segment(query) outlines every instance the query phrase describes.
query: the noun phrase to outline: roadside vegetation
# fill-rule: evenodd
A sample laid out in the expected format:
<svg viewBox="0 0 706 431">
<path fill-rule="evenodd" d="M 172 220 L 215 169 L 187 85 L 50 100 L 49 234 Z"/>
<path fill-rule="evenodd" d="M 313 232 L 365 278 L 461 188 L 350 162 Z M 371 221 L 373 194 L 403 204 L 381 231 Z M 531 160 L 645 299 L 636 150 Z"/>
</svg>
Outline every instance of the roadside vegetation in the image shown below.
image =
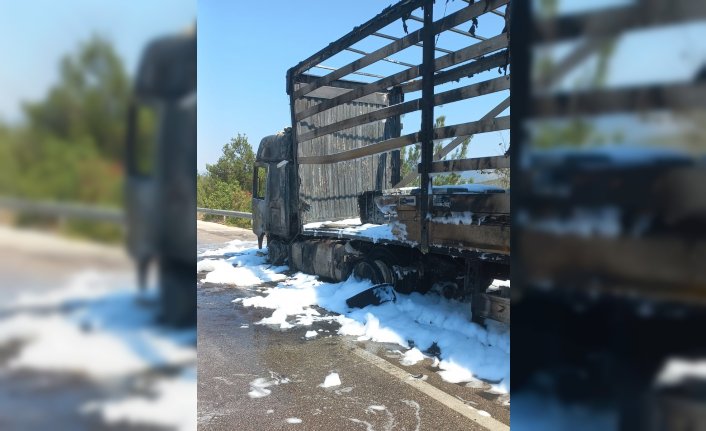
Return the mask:
<svg viewBox="0 0 706 431">
<path fill-rule="evenodd" d="M 109 41 L 99 36 L 95 36 L 79 45 L 75 51 L 64 56 L 59 63 L 56 83 L 39 100 L 22 103 L 20 119 L 12 122 L 0 120 L 0 195 L 37 200 L 81 203 L 110 207 L 122 206 L 124 173 L 123 162 L 127 112 L 131 89 L 131 80 L 120 58 Z M 122 239 L 122 227 L 112 224 L 19 215 L 15 217 L 15 224 L 38 226 L 56 230 L 65 234 L 112 242 Z M 137 138 L 143 141 L 152 139 L 156 119 L 148 111 L 141 120 L 141 135 Z"/>
<path fill-rule="evenodd" d="M 248 212 L 252 212 L 252 183 L 255 155 L 245 135 L 239 134 L 223 146 L 222 155 L 215 164 L 207 164 L 205 173 L 199 173 L 197 177 L 197 205 L 204 208 L 219 209 Z M 217 222 L 245 228 L 251 228 L 251 221 L 246 219 L 208 215 L 203 215 L 203 220 Z"/>
</svg>

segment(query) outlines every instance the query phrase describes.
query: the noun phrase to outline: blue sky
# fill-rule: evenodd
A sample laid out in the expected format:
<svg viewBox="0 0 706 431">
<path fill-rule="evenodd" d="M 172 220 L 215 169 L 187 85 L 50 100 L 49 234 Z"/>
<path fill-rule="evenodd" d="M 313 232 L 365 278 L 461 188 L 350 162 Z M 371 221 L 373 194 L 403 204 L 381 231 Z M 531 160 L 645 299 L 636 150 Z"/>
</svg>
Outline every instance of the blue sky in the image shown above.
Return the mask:
<svg viewBox="0 0 706 431">
<path fill-rule="evenodd" d="M 206 163 L 214 163 L 221 153 L 222 146 L 238 133 L 247 135 L 252 146 L 256 148 L 262 138 L 290 125 L 289 101 L 285 86 L 285 76 L 288 69 L 374 16 L 391 3 L 390 1 L 361 0 L 353 2 L 335 2 L 316 0 L 301 2 L 276 0 L 263 3 L 254 3 L 244 7 L 243 3 L 220 1 L 200 1 L 198 7 L 198 169 L 203 172 Z M 478 106 L 468 108 L 448 106 L 441 110 L 448 116 L 447 125 L 476 119 L 508 95 L 491 95 Z M 498 16 L 479 26 L 479 34 L 494 35 L 500 31 L 504 23 Z M 445 2 L 437 1 L 435 16 L 451 13 L 466 4 L 460 1 Z M 421 60 L 421 48 L 413 47 L 394 57 L 417 65 Z M 403 120 L 406 133 L 418 130 L 420 120 L 418 115 L 408 113 Z M 360 56 L 345 53 L 324 62 L 328 65 L 339 67 Z M 497 134 L 487 137 L 486 151 L 498 151 L 498 143 L 503 139 Z M 460 41 L 445 35 L 438 44 L 454 50 Z M 375 46 L 365 41 L 355 47 L 369 51 L 390 42 L 381 39 Z M 382 63 L 373 66 L 387 73 L 401 70 L 399 66 Z M 385 28 L 386 32 L 401 35 L 401 28 Z M 498 76 L 494 70 L 482 79 Z M 410 29 L 418 28 L 417 23 L 409 22 Z M 419 94 L 409 94 L 407 100 L 419 97 Z M 509 133 L 505 133 L 504 140 L 509 140 Z"/>
<path fill-rule="evenodd" d="M 58 64 L 61 57 L 76 50 L 80 43 L 90 38 L 92 34 L 99 34 L 111 40 L 129 72 L 133 74 L 143 47 L 150 39 L 162 35 L 181 31 L 194 23 L 196 16 L 196 0 L 151 0 L 147 1 L 95 0 L 43 0 L 21 1 L 4 0 L 0 4 L 0 51 L 4 60 L 0 72 L 2 95 L 0 99 L 0 119 L 12 122 L 19 120 L 21 116 L 20 103 L 24 100 L 35 100 L 42 97 L 58 77 Z"/>
<path fill-rule="evenodd" d="M 222 146 L 238 133 L 246 134 L 255 148 L 263 137 L 289 126 L 289 103 L 285 90 L 286 70 L 370 18 L 390 4 L 392 0 L 360 0 L 352 2 L 335 2 L 316 0 L 301 2 L 279 0 L 249 3 L 221 0 L 177 0 L 121 1 L 70 0 L 59 2 L 53 0 L 7 1 L 0 2 L 0 51 L 6 60 L 0 68 L 0 79 L 3 94 L 0 100 L 0 120 L 17 121 L 20 117 L 20 101 L 40 99 L 56 79 L 58 60 L 96 32 L 112 41 L 130 73 L 134 72 L 142 47 L 153 37 L 181 30 L 192 24 L 198 13 L 198 62 L 199 142 L 197 168 L 202 171 L 206 163 L 213 163 L 220 154 Z M 624 39 L 618 46 L 609 71 L 609 83 L 624 85 L 641 81 L 682 80 L 692 75 L 706 60 L 706 24 L 702 21 L 687 26 L 637 34 Z M 500 93 L 477 99 L 471 104 L 453 104 L 437 109 L 437 114 L 447 114 L 447 124 L 475 120 L 506 95 Z M 471 156 L 497 153 L 499 141 L 509 141 L 509 133 L 500 133 L 476 135 L 471 146 Z M 626 0 L 566 1 L 561 2 L 563 10 L 576 9 L 581 5 L 630 3 Z M 492 35 L 498 31 L 503 23 L 490 17 L 479 26 L 479 34 Z M 435 16 L 453 12 L 464 3 L 459 0 L 449 2 L 437 1 Z M 419 114 L 408 114 L 403 119 L 406 132 L 415 131 L 419 124 Z M 411 48 L 396 57 L 416 64 L 418 59 L 408 53 L 421 55 L 421 49 Z M 326 62 L 340 67 L 358 56 L 349 53 Z M 440 47 L 456 48 L 459 41 L 445 34 L 439 42 Z M 388 73 L 396 67 L 382 63 L 375 65 Z M 579 72 L 567 77 L 565 85 L 572 86 Z M 475 78 L 486 79 L 499 75 L 493 71 Z M 363 43 L 359 48 L 370 50 L 379 46 L 367 46 Z M 385 30 L 400 35 L 401 28 Z M 418 97 L 412 93 L 406 100 Z"/>
</svg>

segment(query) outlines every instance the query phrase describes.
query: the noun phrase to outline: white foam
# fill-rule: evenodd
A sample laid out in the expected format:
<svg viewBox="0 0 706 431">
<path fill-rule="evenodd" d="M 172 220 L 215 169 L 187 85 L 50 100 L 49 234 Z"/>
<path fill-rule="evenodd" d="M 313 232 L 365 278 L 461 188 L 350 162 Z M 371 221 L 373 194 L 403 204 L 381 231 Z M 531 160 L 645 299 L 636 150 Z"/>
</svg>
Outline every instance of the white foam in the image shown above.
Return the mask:
<svg viewBox="0 0 706 431">
<path fill-rule="evenodd" d="M 256 249 L 257 245 L 257 241 L 250 241 L 234 240 L 229 242 L 224 246 L 216 249 L 210 250 L 206 250 L 197 254 L 199 257 L 218 256 L 222 256 L 226 254 L 239 252 L 243 250 L 250 249 Z"/>
<path fill-rule="evenodd" d="M 318 386 L 325 388 L 339 386 L 341 385 L 341 381 L 339 376 L 338 373 L 333 372 L 326 376 L 326 377 L 323 383 Z"/>
<path fill-rule="evenodd" d="M 256 249 L 247 249 L 239 254 L 228 258 L 224 260 L 205 259 L 198 262 L 197 267 L 197 272 L 208 272 L 203 281 L 209 283 L 234 285 L 243 287 L 259 285 L 265 282 L 278 281 L 286 279 L 286 275 L 280 274 L 288 268 L 286 266 L 275 267 L 266 265 L 266 256 L 264 252 Z"/>
<path fill-rule="evenodd" d="M 665 364 L 659 373 L 657 379 L 657 384 L 663 386 L 677 385 L 688 379 L 706 380 L 706 360 L 692 360 L 677 358 L 670 358 Z"/>
<path fill-rule="evenodd" d="M 409 349 L 408 340 L 413 340 L 418 351 L 426 349 L 435 343 L 440 350 L 440 375 L 444 380 L 456 383 L 469 382 L 479 378 L 499 382 L 495 389 L 506 392 L 510 389 L 510 331 L 508 326 L 490 323 L 486 329 L 472 322 L 469 304 L 447 299 L 435 293 L 422 294 L 414 293 L 409 295 L 397 294 L 397 301 L 358 309 L 350 309 L 346 303 L 347 299 L 371 287 L 371 282 L 358 280 L 353 277 L 339 283 L 329 283 L 318 280 L 315 276 L 298 273 L 273 287 L 265 289 L 257 296 L 239 300 L 243 305 L 271 309 L 274 313 L 257 323 L 277 325 L 283 329 L 299 326 L 308 326 L 317 321 L 334 321 L 340 324 L 339 334 L 357 337 L 361 340 L 394 343 Z M 321 307 L 339 315 L 322 316 L 313 306 Z M 509 286 L 509 282 L 497 280 L 494 287 Z"/>
<path fill-rule="evenodd" d="M 185 431 L 195 430 L 197 426 L 197 391 L 195 366 L 175 378 L 157 382 L 151 390 L 152 396 L 134 396 L 118 400 L 96 401 L 88 402 L 81 407 L 80 411 L 85 414 L 98 414 L 108 424 L 116 424 L 146 425 L 170 428 Z"/>
<path fill-rule="evenodd" d="M 58 373 L 82 375 L 99 384 L 123 382 L 162 367 L 183 368 L 180 373 L 173 377 L 156 376 L 146 381 L 140 394 L 84 402 L 78 410 L 83 414 L 97 415 L 108 424 L 125 424 L 144 425 L 192 431 L 196 426 L 196 333 L 194 329 L 170 330 L 154 325 L 158 291 L 152 288 L 141 294 L 132 284 L 133 273 L 129 278 L 121 274 L 85 272 L 77 275 L 67 285 L 57 287 L 48 292 L 23 294 L 14 301 L 4 301 L 8 314 L 0 320 L 0 346 L 16 339 L 23 341 L 19 352 L 5 363 L 4 368 L 12 370 L 50 371 Z"/>
<path fill-rule="evenodd" d="M 259 377 L 250 382 L 250 390 L 247 394 L 252 398 L 260 398 L 265 397 L 271 394 L 271 389 L 267 389 L 270 387 L 282 384 L 285 384 L 290 382 L 289 378 L 284 378 L 280 376 L 276 373 L 270 371 L 270 379 Z"/>
<path fill-rule="evenodd" d="M 123 286 L 109 275 L 104 276 L 101 282 L 93 276 L 82 275 L 64 288 L 60 288 L 48 295 L 26 295 L 18 299 L 17 304 L 37 306 L 56 305 L 42 313 L 33 313 L 20 311 L 0 320 L 0 345 L 16 339 L 26 342 L 19 353 L 6 363 L 9 369 L 28 369 L 78 373 L 96 379 L 119 377 L 163 366 L 185 364 L 195 361 L 195 330 L 165 330 L 153 325 L 155 309 L 140 306 L 137 300 L 147 301 L 156 299 L 157 291 L 151 290 L 142 297 L 134 287 Z M 86 286 L 96 287 L 95 291 L 90 291 Z"/>
<path fill-rule="evenodd" d="M 425 359 L 424 354 L 420 350 L 415 347 L 405 352 L 400 360 L 400 363 L 405 366 L 410 366 L 415 364 Z"/>
</svg>

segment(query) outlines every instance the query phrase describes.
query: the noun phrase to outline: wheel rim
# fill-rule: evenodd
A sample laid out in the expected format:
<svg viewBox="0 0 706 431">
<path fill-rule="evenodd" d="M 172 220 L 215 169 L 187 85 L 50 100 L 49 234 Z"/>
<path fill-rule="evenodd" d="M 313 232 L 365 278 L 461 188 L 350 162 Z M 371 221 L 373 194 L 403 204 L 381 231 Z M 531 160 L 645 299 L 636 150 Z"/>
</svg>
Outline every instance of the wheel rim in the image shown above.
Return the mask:
<svg viewBox="0 0 706 431">
<path fill-rule="evenodd" d="M 354 268 L 353 273 L 355 277 L 361 280 L 369 280 L 376 284 L 384 282 L 383 276 L 380 269 L 375 263 L 364 260 L 357 263 Z"/>
</svg>

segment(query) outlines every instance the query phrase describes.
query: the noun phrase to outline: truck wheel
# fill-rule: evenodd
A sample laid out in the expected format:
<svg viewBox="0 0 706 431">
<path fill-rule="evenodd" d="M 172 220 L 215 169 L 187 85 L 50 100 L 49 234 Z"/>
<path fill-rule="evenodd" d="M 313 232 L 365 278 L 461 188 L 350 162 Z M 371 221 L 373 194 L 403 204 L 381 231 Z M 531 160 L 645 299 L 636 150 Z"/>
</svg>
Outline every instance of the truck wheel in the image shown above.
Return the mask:
<svg viewBox="0 0 706 431">
<path fill-rule="evenodd" d="M 383 279 L 382 283 L 386 283 L 394 285 L 396 279 L 392 271 L 391 267 L 387 265 L 384 261 L 377 259 L 373 262 L 378 268 Z"/>
<path fill-rule="evenodd" d="M 367 258 L 356 263 L 353 269 L 353 275 L 360 280 L 370 280 L 374 284 L 378 284 L 385 283 L 384 276 L 376 262 Z"/>
<path fill-rule="evenodd" d="M 424 289 L 425 284 L 418 277 L 416 272 L 410 277 L 405 277 L 399 278 L 394 271 L 394 266 L 404 266 L 410 264 L 405 259 L 401 259 L 391 251 L 389 249 L 377 247 L 372 249 L 368 254 L 368 259 L 374 262 L 380 273 L 381 277 L 381 283 L 387 283 L 392 284 L 395 290 L 400 293 L 407 294 L 417 291 L 423 293 L 429 290 L 428 288 Z"/>
<path fill-rule="evenodd" d="M 280 240 L 272 238 L 268 238 L 267 248 L 268 250 L 268 261 L 273 265 L 278 266 L 283 265 L 288 257 L 288 249 L 287 244 Z"/>
</svg>

